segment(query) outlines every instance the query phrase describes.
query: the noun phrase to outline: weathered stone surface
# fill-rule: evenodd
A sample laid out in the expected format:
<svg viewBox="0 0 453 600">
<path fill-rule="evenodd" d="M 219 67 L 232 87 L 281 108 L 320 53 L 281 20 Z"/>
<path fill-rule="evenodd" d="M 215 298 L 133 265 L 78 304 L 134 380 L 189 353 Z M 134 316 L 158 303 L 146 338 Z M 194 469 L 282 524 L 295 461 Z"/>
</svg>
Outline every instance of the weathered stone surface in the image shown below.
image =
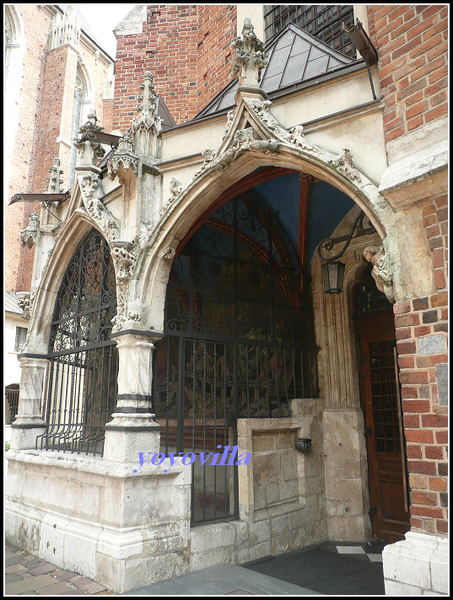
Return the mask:
<svg viewBox="0 0 453 600">
<path fill-rule="evenodd" d="M 442 334 L 438 335 L 423 337 L 419 338 L 418 342 L 418 346 L 419 354 L 427 355 L 430 354 L 444 353 L 446 350 L 446 339 Z"/>
<path fill-rule="evenodd" d="M 449 369 L 448 364 L 440 364 L 436 366 L 436 376 L 438 387 L 438 394 L 439 404 L 442 406 L 447 406 L 449 399 Z"/>
</svg>

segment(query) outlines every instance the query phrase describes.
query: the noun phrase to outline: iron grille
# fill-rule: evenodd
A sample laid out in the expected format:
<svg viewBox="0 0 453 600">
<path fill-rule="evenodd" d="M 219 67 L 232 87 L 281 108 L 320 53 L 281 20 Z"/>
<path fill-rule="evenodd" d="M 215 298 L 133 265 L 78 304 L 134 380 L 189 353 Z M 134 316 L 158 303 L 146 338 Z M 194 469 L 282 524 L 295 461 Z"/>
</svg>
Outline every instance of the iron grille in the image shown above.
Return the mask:
<svg viewBox="0 0 453 600">
<path fill-rule="evenodd" d="M 19 396 L 19 388 L 18 384 L 13 384 L 5 388 L 5 425 L 11 425 L 15 419 L 18 412 Z"/>
<path fill-rule="evenodd" d="M 102 235 L 96 231 L 91 231 L 80 243 L 68 266 L 58 293 L 50 335 L 46 401 L 43 408 L 43 417 L 47 423 L 46 432 L 37 439 L 37 447 L 53 450 L 103 454 L 104 426 L 113 411 L 116 398 L 118 361 L 116 345 L 110 338 L 113 317 L 116 313 L 116 291 L 114 270 L 108 247 Z"/>
<path fill-rule="evenodd" d="M 313 329 L 302 269 L 297 252 L 277 216 L 261 199 L 249 192 L 220 206 L 196 230 L 174 260 L 167 291 L 165 325 L 165 337 L 156 345 L 153 384 L 154 413 L 162 426 L 161 445 L 164 452 L 219 453 L 232 451 L 237 442 L 237 418 L 288 416 L 290 399 L 317 396 L 316 349 L 313 342 Z M 192 523 L 238 516 L 236 465 L 215 466 L 196 460 L 193 464 Z"/>
<path fill-rule="evenodd" d="M 265 10 L 265 37 L 266 41 L 284 29 L 288 24 L 293 23 L 336 50 L 348 56 L 354 57 L 354 48 L 352 42 L 342 31 L 341 25 L 343 21 L 348 28 L 354 25 L 353 5 L 266 5 Z"/>
</svg>

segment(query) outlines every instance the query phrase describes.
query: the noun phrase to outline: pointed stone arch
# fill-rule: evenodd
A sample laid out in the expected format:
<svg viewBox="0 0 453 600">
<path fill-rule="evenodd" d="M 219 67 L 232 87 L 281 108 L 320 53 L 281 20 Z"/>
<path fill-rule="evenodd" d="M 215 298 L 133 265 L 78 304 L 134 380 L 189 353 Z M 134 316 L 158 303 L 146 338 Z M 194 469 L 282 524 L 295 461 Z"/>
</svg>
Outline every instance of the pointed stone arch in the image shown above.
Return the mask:
<svg viewBox="0 0 453 600">
<path fill-rule="evenodd" d="M 140 254 L 137 261 L 134 278 L 137 284 L 135 302 L 140 305 L 144 320 L 152 330 L 161 331 L 163 322 L 163 309 L 166 286 L 173 258 L 179 245 L 194 224 L 215 202 L 222 193 L 259 167 L 270 166 L 298 171 L 312 175 L 332 185 L 350 197 L 366 214 L 374 226 L 385 246 L 386 230 L 394 210 L 371 181 L 355 169 L 348 151 L 338 157 L 308 144 L 300 131 L 287 132 L 270 116 L 270 128 L 263 125 L 263 120 L 254 115 L 250 108 L 244 105 L 242 110 L 231 116 L 223 142 L 216 153 L 207 153 L 207 160 L 188 186 L 179 190 L 176 196 L 165 204 L 160 221 L 151 233 L 142 237 L 140 241 Z M 253 129 L 253 135 L 233 127 L 244 123 L 250 125 L 244 130 Z"/>
<path fill-rule="evenodd" d="M 93 228 L 100 230 L 83 209 L 76 209 L 63 225 L 53 248 L 49 251 L 33 300 L 33 311 L 28 334 L 26 352 L 31 352 L 43 355 L 47 354 L 50 331 L 50 325 L 58 292 L 67 267 L 82 239 Z"/>
</svg>

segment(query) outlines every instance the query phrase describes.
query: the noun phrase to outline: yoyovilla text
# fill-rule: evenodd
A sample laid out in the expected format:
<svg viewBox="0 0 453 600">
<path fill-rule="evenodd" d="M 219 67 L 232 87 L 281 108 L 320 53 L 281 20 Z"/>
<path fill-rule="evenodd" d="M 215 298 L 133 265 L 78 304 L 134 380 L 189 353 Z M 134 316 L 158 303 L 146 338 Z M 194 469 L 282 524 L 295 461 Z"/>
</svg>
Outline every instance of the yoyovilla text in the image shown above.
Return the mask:
<svg viewBox="0 0 453 600">
<path fill-rule="evenodd" d="M 167 458 L 170 460 L 170 468 L 162 470 L 164 473 L 168 472 L 173 466 L 179 456 L 183 465 L 190 465 L 194 463 L 198 457 L 202 465 L 216 466 L 248 465 L 250 464 L 250 452 L 239 453 L 238 446 L 229 447 L 229 445 L 225 446 L 218 445 L 217 449 L 223 449 L 223 453 L 219 452 L 169 452 L 167 456 L 164 452 L 153 453 L 139 452 L 138 455 L 140 463 L 140 467 L 132 472 L 137 473 L 147 461 L 156 466 L 160 466 Z"/>
</svg>

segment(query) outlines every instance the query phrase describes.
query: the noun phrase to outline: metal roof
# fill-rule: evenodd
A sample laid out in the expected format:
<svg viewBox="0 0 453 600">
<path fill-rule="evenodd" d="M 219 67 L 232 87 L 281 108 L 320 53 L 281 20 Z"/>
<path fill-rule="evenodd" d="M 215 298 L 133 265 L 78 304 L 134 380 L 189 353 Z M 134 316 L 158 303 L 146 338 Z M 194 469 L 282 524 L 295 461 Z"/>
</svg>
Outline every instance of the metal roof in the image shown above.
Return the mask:
<svg viewBox="0 0 453 600">
<path fill-rule="evenodd" d="M 269 58 L 268 64 L 263 70 L 260 87 L 270 95 L 329 74 L 350 65 L 361 61 L 353 59 L 335 50 L 297 26 L 290 23 L 281 33 L 273 37 L 269 42 L 266 48 Z M 229 84 L 196 116 L 194 120 L 221 112 L 235 106 L 234 98 L 238 88 L 238 80 L 236 79 Z"/>
<path fill-rule="evenodd" d="M 4 308 L 5 312 L 14 313 L 20 315 L 22 315 L 23 310 L 19 307 L 17 297 L 14 292 L 5 290 L 4 303 Z"/>
</svg>

